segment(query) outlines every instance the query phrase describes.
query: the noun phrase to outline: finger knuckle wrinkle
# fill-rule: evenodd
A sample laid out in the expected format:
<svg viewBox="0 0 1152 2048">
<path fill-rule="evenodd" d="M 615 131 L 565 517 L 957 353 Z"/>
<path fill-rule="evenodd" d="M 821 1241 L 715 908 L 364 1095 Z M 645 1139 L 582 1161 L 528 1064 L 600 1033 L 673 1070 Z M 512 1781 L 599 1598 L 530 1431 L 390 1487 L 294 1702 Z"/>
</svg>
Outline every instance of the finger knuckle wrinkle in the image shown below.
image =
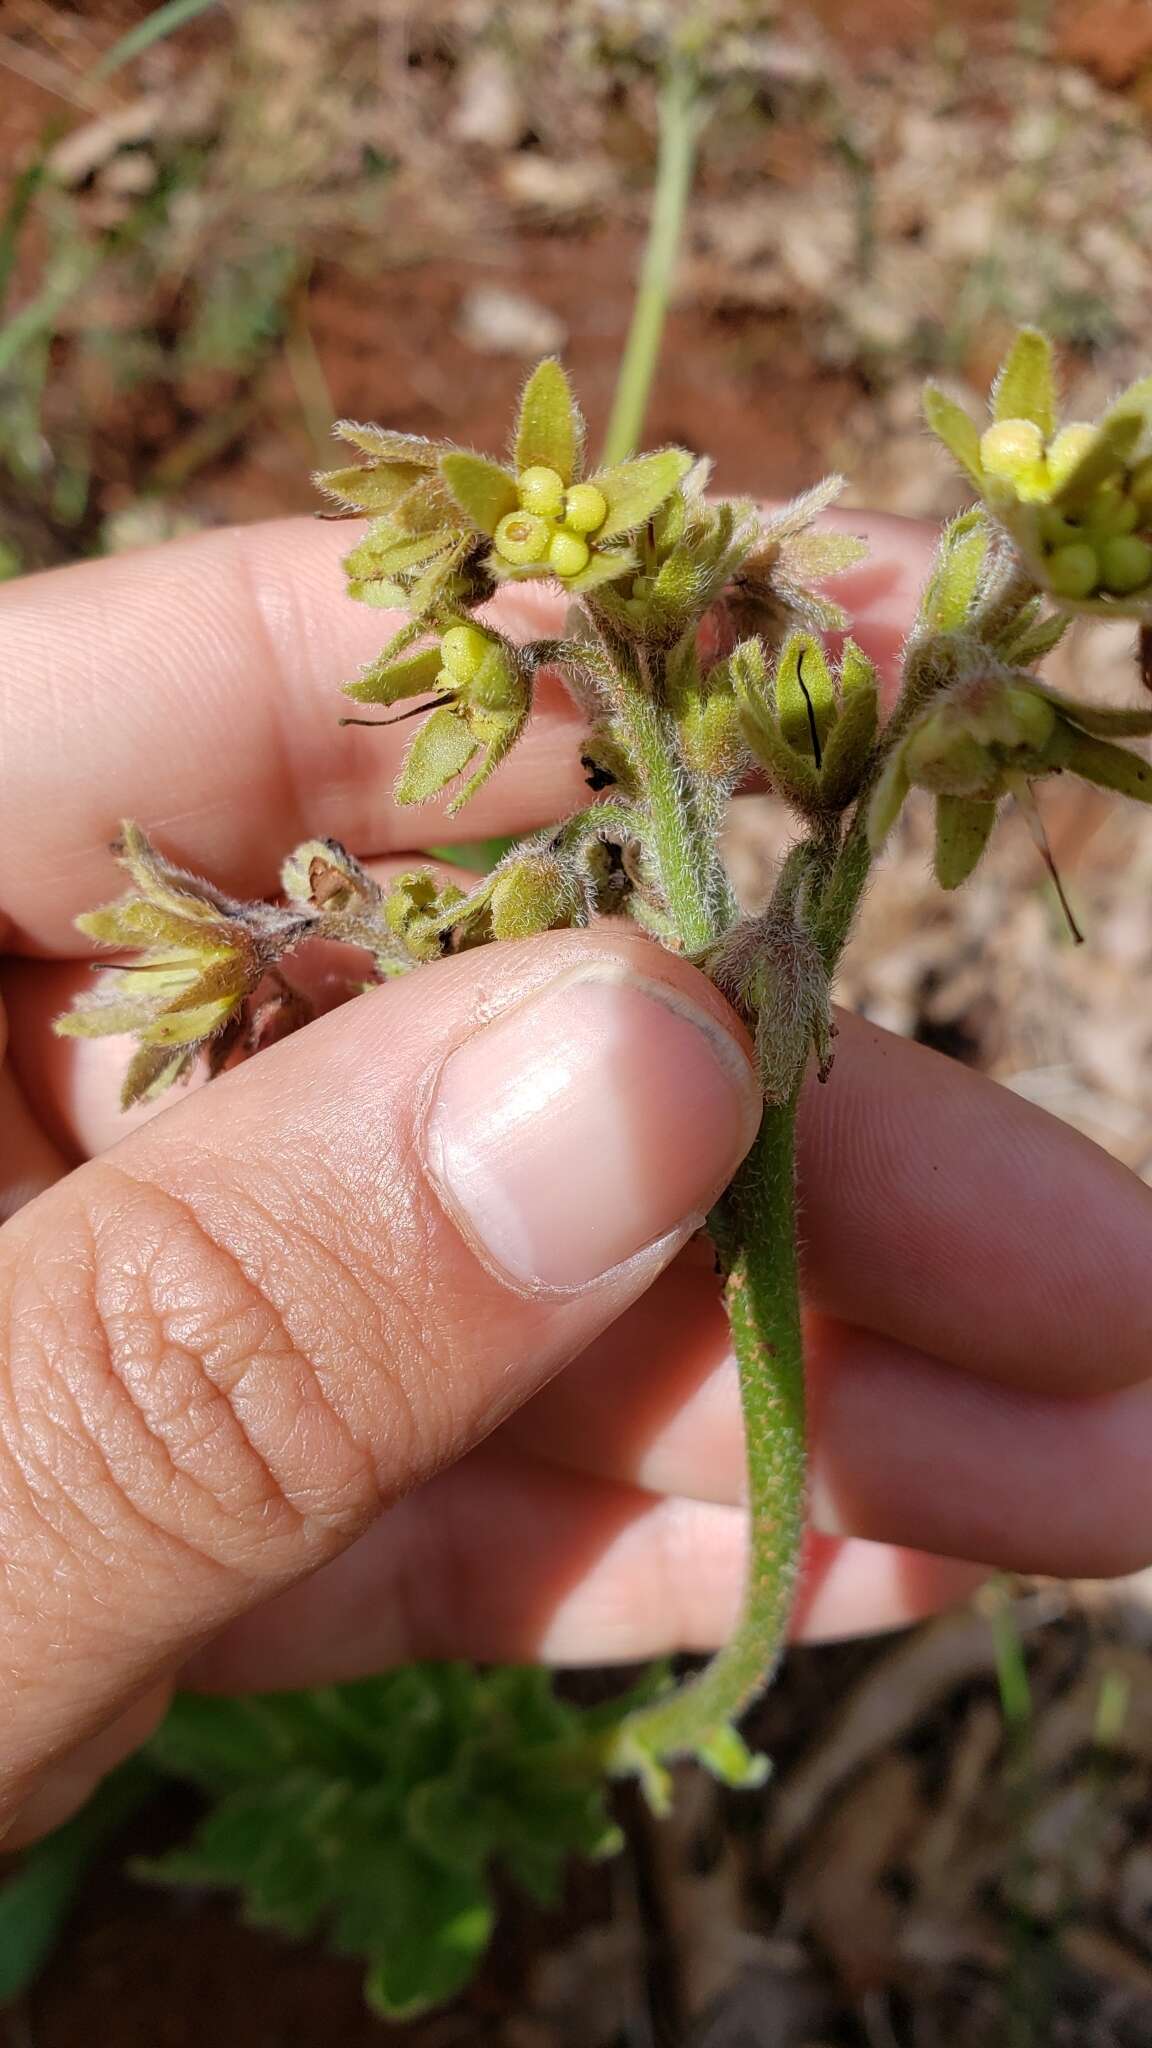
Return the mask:
<svg viewBox="0 0 1152 2048">
<path fill-rule="evenodd" d="M 135 1522 L 165 1550 L 271 1581 L 331 1552 L 345 1523 L 366 1513 L 366 1460 L 322 1391 L 312 1365 L 293 1342 L 275 1305 L 250 1278 L 233 1249 L 211 1233 L 190 1204 L 105 1162 L 81 1171 L 46 1250 L 42 1231 L 19 1246 L 7 1281 L 8 1351 L 0 1403 L 0 1435 L 41 1523 L 74 1549 L 115 1555 Z"/>
</svg>

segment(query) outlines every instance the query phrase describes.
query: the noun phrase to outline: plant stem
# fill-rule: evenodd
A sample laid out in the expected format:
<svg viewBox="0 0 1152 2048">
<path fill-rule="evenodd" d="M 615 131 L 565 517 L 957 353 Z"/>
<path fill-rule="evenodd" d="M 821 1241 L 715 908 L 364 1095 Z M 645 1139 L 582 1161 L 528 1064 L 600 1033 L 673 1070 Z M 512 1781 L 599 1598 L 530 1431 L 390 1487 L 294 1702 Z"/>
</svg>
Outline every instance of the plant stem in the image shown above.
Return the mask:
<svg viewBox="0 0 1152 2048">
<path fill-rule="evenodd" d="M 701 1674 L 668 1697 L 627 1715 L 618 1728 L 608 1767 L 627 1772 L 678 1755 L 698 1753 L 722 1766 L 731 1758 L 720 1753 L 726 1728 L 769 1683 L 783 1647 L 799 1570 L 807 1502 L 803 1338 L 796 1239 L 795 1158 L 796 1101 L 767 1107 L 753 1148 L 709 1222 L 727 1273 L 726 1300 L 740 1380 L 747 1463 L 747 1492 L 751 1529 L 744 1607 L 735 1634 Z M 831 976 L 846 941 L 867 881 L 871 858 L 862 802 L 828 878 L 817 936 Z"/>
<path fill-rule="evenodd" d="M 731 1261 L 725 1292 L 740 1376 L 752 1528 L 744 1611 L 734 1636 L 703 1672 L 669 1697 L 637 1710 L 624 1721 L 617 1740 L 620 1768 L 629 1768 L 637 1752 L 653 1759 L 690 1753 L 716 1739 L 767 1683 L 781 1652 L 797 1577 L 806 1503 L 803 1347 L 795 1238 L 795 1102 L 766 1109 L 755 1144 L 714 1215 L 712 1227 L 722 1256 Z"/>
<path fill-rule="evenodd" d="M 678 53 L 671 57 L 659 98 L 659 152 L 653 206 L 632 319 L 619 373 L 602 459 L 610 465 L 628 458 L 639 445 L 660 350 L 686 206 L 692 184 L 697 142 L 702 124 L 697 69 L 689 55 Z"/>
</svg>

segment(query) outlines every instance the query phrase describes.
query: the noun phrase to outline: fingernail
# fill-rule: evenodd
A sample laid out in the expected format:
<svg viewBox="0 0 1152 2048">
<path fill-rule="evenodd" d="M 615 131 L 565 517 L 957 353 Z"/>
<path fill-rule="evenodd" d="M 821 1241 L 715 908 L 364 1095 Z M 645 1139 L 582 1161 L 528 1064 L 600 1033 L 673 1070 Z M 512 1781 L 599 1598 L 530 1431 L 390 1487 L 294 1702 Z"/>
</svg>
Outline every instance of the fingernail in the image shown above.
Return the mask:
<svg viewBox="0 0 1152 2048">
<path fill-rule="evenodd" d="M 516 1283 L 564 1291 L 587 1285 L 669 1235 L 695 1226 L 729 1179 L 754 1137 L 761 1108 L 750 1060 L 720 1022 L 672 989 L 616 972 L 557 983 L 486 1026 L 449 1058 L 441 1072 L 426 1128 L 428 1164 L 443 1199 L 478 1249 Z"/>
</svg>

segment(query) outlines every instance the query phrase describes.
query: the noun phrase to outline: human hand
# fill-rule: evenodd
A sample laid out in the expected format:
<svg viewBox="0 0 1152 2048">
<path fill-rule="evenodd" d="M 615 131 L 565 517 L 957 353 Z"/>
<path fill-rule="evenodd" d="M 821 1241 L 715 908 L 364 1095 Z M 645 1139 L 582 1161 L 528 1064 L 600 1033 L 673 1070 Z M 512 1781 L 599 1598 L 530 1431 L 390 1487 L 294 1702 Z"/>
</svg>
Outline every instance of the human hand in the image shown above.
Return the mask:
<svg viewBox="0 0 1152 2048">
<path fill-rule="evenodd" d="M 744 1552 L 739 1407 L 711 1259 L 691 1234 L 752 1138 L 759 1105 L 740 1025 L 696 970 L 618 926 L 467 953 L 330 1014 L 241 1069 L 145 1118 L 119 1116 L 120 1045 L 52 1038 L 48 1025 L 87 976 L 71 918 L 109 893 L 108 845 L 122 815 L 138 816 L 166 852 L 243 895 L 273 889 L 279 854 L 318 832 L 393 866 L 410 823 L 388 799 L 402 732 L 369 736 L 338 727 L 338 684 L 377 648 L 387 625 L 340 594 L 341 529 L 296 522 L 197 539 L 8 586 L 0 596 L 4 652 L 0 874 L 10 1058 L 0 1078 L 0 1206 L 14 1216 L 0 1234 L 1 1815 L 13 1844 L 56 1822 L 154 1722 L 174 1680 L 223 1687 L 311 1684 L 426 1655 L 618 1661 L 720 1642 L 736 1617 Z M 970 1559 L 1033 1570 L 1106 1574 L 1144 1563 L 1149 1551 L 1149 1192 L 1094 1147 L 1017 1098 L 927 1052 L 845 1018 L 832 1082 L 805 1101 L 801 1166 L 815 1422 L 814 1540 L 796 1625 L 809 1636 L 888 1626 L 929 1610 L 972 1582 Z M 527 830 L 583 802 L 577 713 L 545 688 L 532 733 L 455 829 L 458 836 Z M 873 520 L 874 562 L 842 581 L 868 651 L 892 659 L 928 559 L 929 535 Z M 419 836 L 443 841 L 453 828 L 424 810 Z"/>
</svg>

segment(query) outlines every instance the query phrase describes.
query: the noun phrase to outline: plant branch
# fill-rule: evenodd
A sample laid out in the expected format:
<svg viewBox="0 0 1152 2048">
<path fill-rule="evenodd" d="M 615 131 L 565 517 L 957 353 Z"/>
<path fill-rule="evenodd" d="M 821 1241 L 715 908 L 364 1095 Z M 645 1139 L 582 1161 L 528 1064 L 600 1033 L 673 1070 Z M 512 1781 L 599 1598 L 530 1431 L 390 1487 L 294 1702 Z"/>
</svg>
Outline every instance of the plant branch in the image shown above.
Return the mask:
<svg viewBox="0 0 1152 2048">
<path fill-rule="evenodd" d="M 671 1695 L 624 1717 L 609 1753 L 609 1769 L 646 1773 L 658 1791 L 661 1760 L 697 1753 L 723 1776 L 755 1774 L 756 1766 L 730 1734 L 730 1725 L 770 1682 L 784 1644 L 800 1567 L 806 1508 L 804 1349 L 796 1237 L 795 1140 L 796 1096 L 787 1103 L 767 1106 L 754 1147 L 709 1222 L 727 1277 L 725 1295 L 740 1379 L 751 1530 L 744 1607 L 734 1636 L 703 1672 Z M 863 799 L 829 872 L 814 933 L 831 976 L 847 938 L 870 871 L 871 857 Z M 779 877 L 778 900 L 794 892 L 810 852 L 797 847 Z"/>
<path fill-rule="evenodd" d="M 716 1208 L 711 1226 L 722 1257 L 730 1261 L 726 1298 L 740 1375 L 752 1529 L 744 1610 L 735 1635 L 703 1672 L 674 1693 L 630 1714 L 619 1728 L 610 1766 L 626 1771 L 639 1763 L 707 1750 L 723 1741 L 727 1726 L 769 1682 L 783 1643 L 797 1578 L 806 1503 L 803 1346 L 796 1260 L 794 1165 L 795 1102 L 766 1110 L 757 1139 L 731 1187 Z"/>
<path fill-rule="evenodd" d="M 641 783 L 651 825 L 650 845 L 677 935 L 685 951 L 695 953 L 713 941 L 735 911 L 712 836 L 703 827 L 677 743 L 674 719 L 637 672 L 634 662 L 618 648 L 618 708 Z"/>
</svg>

